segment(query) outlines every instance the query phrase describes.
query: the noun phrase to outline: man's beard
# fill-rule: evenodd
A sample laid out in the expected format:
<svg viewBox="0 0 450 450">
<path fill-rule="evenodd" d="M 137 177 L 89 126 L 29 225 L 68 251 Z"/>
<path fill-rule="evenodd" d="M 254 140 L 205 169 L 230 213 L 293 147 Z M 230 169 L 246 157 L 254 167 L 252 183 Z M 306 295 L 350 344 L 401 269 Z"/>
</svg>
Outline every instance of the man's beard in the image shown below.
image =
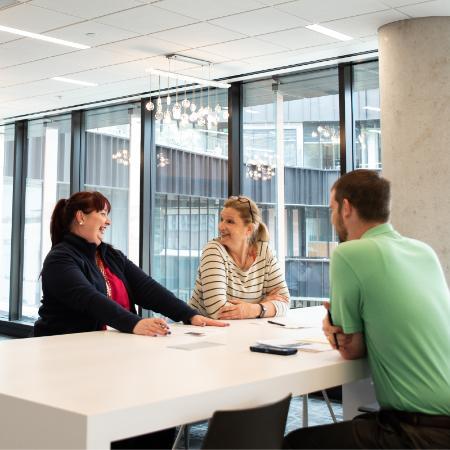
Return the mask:
<svg viewBox="0 0 450 450">
<path fill-rule="evenodd" d="M 345 226 L 343 222 L 343 220 L 341 214 L 339 214 L 338 217 L 338 221 L 335 227 L 336 229 L 337 235 L 338 233 L 339 242 L 346 242 L 348 238 L 348 231 Z"/>
</svg>

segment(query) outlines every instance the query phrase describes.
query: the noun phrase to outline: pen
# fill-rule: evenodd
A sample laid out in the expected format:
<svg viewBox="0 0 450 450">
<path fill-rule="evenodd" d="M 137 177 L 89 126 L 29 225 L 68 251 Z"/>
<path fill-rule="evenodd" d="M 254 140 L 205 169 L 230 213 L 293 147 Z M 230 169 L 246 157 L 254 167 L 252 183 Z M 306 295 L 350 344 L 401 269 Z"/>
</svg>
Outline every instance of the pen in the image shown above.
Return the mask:
<svg viewBox="0 0 450 450">
<path fill-rule="evenodd" d="M 166 330 L 167 330 L 167 334 L 171 334 L 171 332 L 169 326 L 165 324 L 161 323 L 160 322 L 160 327 Z"/>
<path fill-rule="evenodd" d="M 339 350 L 339 344 L 338 342 L 336 333 L 333 333 L 334 341 L 337 350 L 338 348 Z M 333 323 L 330 311 L 329 309 L 327 312 L 330 325 L 333 325 Z"/>
<path fill-rule="evenodd" d="M 285 324 L 278 322 L 270 320 L 268 320 L 268 323 L 281 326 L 286 326 Z"/>
</svg>

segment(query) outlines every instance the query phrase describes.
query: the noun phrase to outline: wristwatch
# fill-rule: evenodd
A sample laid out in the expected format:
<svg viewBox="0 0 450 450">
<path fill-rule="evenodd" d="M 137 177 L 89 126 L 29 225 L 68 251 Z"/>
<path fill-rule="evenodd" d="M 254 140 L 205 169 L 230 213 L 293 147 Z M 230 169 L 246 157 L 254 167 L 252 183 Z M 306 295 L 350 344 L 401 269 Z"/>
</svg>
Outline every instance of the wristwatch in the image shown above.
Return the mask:
<svg viewBox="0 0 450 450">
<path fill-rule="evenodd" d="M 258 317 L 259 318 L 264 318 L 267 312 L 267 308 L 264 304 L 260 303 L 259 304 L 259 305 L 261 309 L 260 313 Z"/>
</svg>

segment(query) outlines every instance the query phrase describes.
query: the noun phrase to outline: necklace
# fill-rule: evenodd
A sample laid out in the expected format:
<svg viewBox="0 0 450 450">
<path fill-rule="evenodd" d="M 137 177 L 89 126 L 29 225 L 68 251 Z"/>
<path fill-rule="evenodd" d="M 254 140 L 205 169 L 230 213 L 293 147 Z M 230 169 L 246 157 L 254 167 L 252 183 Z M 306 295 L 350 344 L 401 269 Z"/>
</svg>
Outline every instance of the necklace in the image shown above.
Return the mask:
<svg viewBox="0 0 450 450">
<path fill-rule="evenodd" d="M 112 297 L 111 292 L 111 285 L 106 275 L 105 268 L 104 264 L 98 252 L 96 255 L 96 263 L 104 279 L 106 285 L 107 297 L 110 298 Z"/>
<path fill-rule="evenodd" d="M 239 268 L 240 269 L 245 271 L 249 269 L 249 268 L 253 263 L 256 257 L 256 256 L 255 252 L 253 248 L 249 247 L 247 254 L 242 264 L 238 263 L 237 259 L 230 253 L 230 255 L 235 263 Z"/>
</svg>

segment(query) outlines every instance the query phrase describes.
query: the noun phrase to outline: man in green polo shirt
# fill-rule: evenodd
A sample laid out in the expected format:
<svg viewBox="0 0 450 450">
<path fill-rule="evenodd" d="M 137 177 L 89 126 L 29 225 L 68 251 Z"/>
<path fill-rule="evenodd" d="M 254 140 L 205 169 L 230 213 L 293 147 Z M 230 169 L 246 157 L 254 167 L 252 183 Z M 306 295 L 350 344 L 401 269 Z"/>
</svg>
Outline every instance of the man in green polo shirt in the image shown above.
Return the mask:
<svg viewBox="0 0 450 450">
<path fill-rule="evenodd" d="M 450 294 L 441 266 L 434 251 L 425 243 L 401 236 L 389 223 L 390 183 L 372 170 L 357 170 L 344 175 L 333 186 L 330 200 L 331 220 L 342 242 L 332 255 L 330 268 L 331 314 L 335 327 L 324 319 L 324 331 L 333 347 L 346 359 L 357 359 L 367 355 L 372 373 L 377 399 L 381 407 L 380 412 L 361 415 L 351 421 L 297 430 L 289 434 L 285 440 L 285 448 L 450 448 Z"/>
</svg>

